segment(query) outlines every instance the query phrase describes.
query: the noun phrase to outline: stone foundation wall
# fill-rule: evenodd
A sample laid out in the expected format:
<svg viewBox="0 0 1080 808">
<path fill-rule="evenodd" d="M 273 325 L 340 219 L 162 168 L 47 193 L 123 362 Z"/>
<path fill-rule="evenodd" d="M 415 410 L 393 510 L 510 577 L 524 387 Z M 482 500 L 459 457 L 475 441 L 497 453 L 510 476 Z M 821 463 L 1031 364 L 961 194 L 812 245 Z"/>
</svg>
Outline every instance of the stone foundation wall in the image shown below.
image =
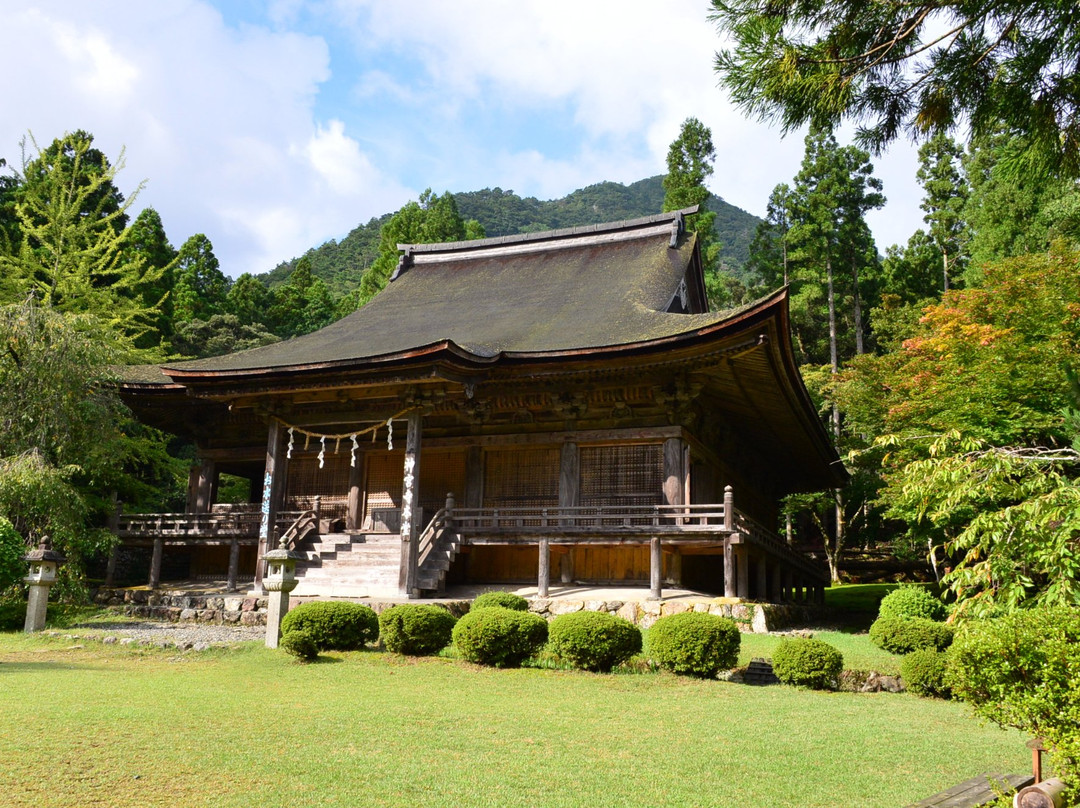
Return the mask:
<svg viewBox="0 0 1080 808">
<path fill-rule="evenodd" d="M 233 624 L 248 626 L 266 625 L 267 597 L 216 595 L 194 595 L 189 592 L 164 590 L 156 591 L 137 589 L 100 589 L 95 597 L 95 603 L 113 608 L 127 616 L 176 622 L 196 622 L 222 625 Z"/>
<path fill-rule="evenodd" d="M 649 628 L 661 617 L 690 611 L 708 613 L 733 619 L 741 630 L 748 633 L 766 633 L 811 624 L 821 619 L 822 611 L 819 607 L 791 604 L 766 604 L 713 601 L 676 600 L 666 601 L 616 601 L 565 599 L 530 599 L 530 610 L 550 620 L 560 615 L 585 610 L 611 613 L 624 618 L 643 629 Z M 101 589 L 95 597 L 96 603 L 114 608 L 128 616 L 162 620 L 217 624 L 266 625 L 267 597 L 216 595 L 196 595 L 182 591 L 131 589 Z M 470 602 L 466 600 L 412 602 L 437 602 L 458 618 L 468 611 Z M 362 600 L 378 614 L 402 600 L 374 601 Z M 304 601 L 294 598 L 292 606 Z"/>
<path fill-rule="evenodd" d="M 532 599 L 530 603 L 530 610 L 550 620 L 559 615 L 580 611 L 606 612 L 626 619 L 642 629 L 650 628 L 660 617 L 687 612 L 708 613 L 733 619 L 741 631 L 749 633 L 767 633 L 813 622 L 820 617 L 821 611 L 813 607 L 789 604 L 726 603 L 713 601 L 688 601 L 682 600 L 629 602 L 613 601 L 559 599 Z"/>
</svg>

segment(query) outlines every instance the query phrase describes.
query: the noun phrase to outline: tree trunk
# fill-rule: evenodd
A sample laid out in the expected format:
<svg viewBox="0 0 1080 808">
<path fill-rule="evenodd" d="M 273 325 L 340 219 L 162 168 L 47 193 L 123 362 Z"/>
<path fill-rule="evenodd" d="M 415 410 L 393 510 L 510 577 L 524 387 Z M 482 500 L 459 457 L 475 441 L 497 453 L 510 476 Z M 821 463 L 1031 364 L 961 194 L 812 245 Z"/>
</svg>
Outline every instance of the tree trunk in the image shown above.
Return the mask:
<svg viewBox="0 0 1080 808">
<path fill-rule="evenodd" d="M 830 257 L 826 260 L 827 280 L 827 290 L 829 325 L 830 353 L 830 361 L 831 373 L 835 376 L 839 371 L 838 360 L 837 327 L 833 270 Z M 840 411 L 835 401 L 832 405 L 832 424 L 835 441 L 839 444 L 840 432 Z"/>
<path fill-rule="evenodd" d="M 831 552 L 827 552 L 831 580 L 834 585 L 840 583 L 839 570 L 839 565 L 845 540 L 846 526 L 844 510 L 844 502 L 843 489 L 837 488 L 835 492 L 836 521 L 834 545 Z"/>
<path fill-rule="evenodd" d="M 948 259 L 947 251 L 942 250 L 943 262 L 943 268 L 944 290 L 945 292 L 949 291 Z"/>
<path fill-rule="evenodd" d="M 856 344 L 856 354 L 861 355 L 865 352 L 864 341 L 864 330 L 862 317 L 861 298 L 859 291 L 859 281 L 858 264 L 854 254 L 852 258 L 853 294 L 853 313 Z"/>
</svg>

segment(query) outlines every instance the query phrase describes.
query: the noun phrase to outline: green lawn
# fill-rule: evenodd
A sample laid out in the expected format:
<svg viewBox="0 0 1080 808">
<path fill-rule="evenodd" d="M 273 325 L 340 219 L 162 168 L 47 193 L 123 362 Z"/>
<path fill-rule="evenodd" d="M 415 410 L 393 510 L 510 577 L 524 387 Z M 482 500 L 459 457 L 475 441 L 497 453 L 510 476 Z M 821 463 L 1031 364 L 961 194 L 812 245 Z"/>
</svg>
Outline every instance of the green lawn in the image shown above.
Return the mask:
<svg viewBox="0 0 1080 808">
<path fill-rule="evenodd" d="M 813 693 L 780 686 L 761 688 L 658 674 L 600 676 L 559 670 L 489 670 L 445 658 L 406 660 L 375 652 L 333 654 L 310 666 L 252 643 L 238 650 L 197 653 L 133 649 L 3 633 L 0 646 L 0 793 L 11 808 L 55 806 L 472 806 L 875 806 L 896 808 L 986 770 L 1024 771 L 1030 762 L 1021 735 L 978 725 L 963 705 L 892 694 Z"/>
</svg>

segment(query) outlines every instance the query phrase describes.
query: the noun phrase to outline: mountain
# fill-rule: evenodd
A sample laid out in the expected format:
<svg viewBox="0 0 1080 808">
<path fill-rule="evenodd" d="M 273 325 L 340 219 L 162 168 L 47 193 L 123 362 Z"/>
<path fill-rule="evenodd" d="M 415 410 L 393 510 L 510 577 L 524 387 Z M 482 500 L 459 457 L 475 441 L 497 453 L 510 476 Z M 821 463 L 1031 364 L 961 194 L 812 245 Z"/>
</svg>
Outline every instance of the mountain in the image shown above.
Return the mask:
<svg viewBox="0 0 1080 808">
<path fill-rule="evenodd" d="M 560 199 L 545 201 L 532 197 L 523 198 L 511 191 L 498 188 L 454 194 L 461 217 L 479 221 L 489 237 L 602 223 L 651 215 L 661 211 L 664 197 L 663 176 L 659 175 L 626 185 L 612 182 L 603 182 L 577 190 Z M 393 215 L 388 213 L 358 226 L 340 241 L 332 240 L 308 251 L 314 274 L 323 279 L 337 297 L 357 286 L 361 274 L 377 255 L 380 228 Z M 749 246 L 760 219 L 711 195 L 708 208 L 716 213 L 716 233 L 722 246 L 721 259 L 728 268 L 737 272 L 747 259 Z M 294 259 L 282 263 L 261 277 L 270 287 L 285 282 L 295 263 Z"/>
</svg>

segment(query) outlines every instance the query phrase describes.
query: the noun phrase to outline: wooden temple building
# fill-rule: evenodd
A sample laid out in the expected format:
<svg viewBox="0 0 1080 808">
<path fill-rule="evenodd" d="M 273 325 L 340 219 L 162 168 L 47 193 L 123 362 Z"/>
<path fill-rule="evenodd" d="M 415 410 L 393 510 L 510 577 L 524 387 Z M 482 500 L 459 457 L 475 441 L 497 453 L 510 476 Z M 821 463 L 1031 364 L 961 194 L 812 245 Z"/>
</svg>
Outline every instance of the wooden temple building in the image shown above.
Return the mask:
<svg viewBox="0 0 1080 808">
<path fill-rule="evenodd" d="M 646 586 L 658 598 L 664 585 L 773 602 L 821 597 L 828 574 L 777 536 L 778 500 L 788 493 L 838 487 L 847 476 L 815 412 L 792 357 L 785 289 L 734 312 L 709 313 L 698 246 L 682 224 L 693 209 L 612 224 L 449 244 L 402 245 L 399 265 L 389 285 L 362 309 L 319 331 L 280 343 L 219 357 L 132 369 L 121 386 L 122 396 L 142 421 L 194 439 L 200 463 L 193 467 L 187 513 L 123 515 L 117 529 L 124 545 L 148 548 L 151 587 L 160 584 L 163 560 L 183 556 L 187 574 L 261 583 L 263 553 L 281 543 L 302 553 L 297 594 L 425 596 L 457 583 L 536 583 L 542 597 L 551 582 Z M 217 504 L 217 479 L 223 472 L 251 480 L 250 503 Z"/>
</svg>

